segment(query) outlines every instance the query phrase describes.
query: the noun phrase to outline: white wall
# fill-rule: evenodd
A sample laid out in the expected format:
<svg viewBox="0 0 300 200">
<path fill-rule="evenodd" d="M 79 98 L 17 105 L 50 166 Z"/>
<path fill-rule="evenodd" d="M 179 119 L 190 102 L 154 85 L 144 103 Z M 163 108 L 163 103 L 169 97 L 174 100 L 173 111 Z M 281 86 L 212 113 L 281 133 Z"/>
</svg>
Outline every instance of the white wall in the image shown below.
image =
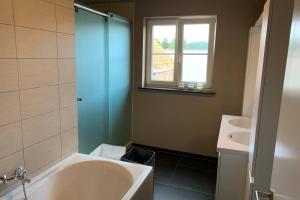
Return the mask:
<svg viewBox="0 0 300 200">
<path fill-rule="evenodd" d="M 248 53 L 247 64 L 245 82 L 244 91 L 243 106 L 242 115 L 246 117 L 252 117 L 253 106 L 255 93 L 255 89 L 257 73 L 258 60 L 260 41 L 261 25 L 256 25 L 258 26 L 251 27 L 249 35 Z"/>
<path fill-rule="evenodd" d="M 135 5 L 134 58 L 133 125 L 133 141 L 137 143 L 180 151 L 211 156 L 215 156 L 220 122 L 222 114 L 240 115 L 242 110 L 242 105 L 249 29 L 255 22 L 257 18 L 255 2 L 247 0 L 164 0 L 138 0 Z M 202 95 L 191 95 L 161 92 L 145 91 L 137 88 L 142 85 L 142 79 L 143 67 L 142 63 L 143 41 L 143 17 L 171 16 L 185 16 L 188 15 L 217 15 L 217 26 L 213 78 L 212 85 L 217 94 L 212 96 Z"/>
</svg>

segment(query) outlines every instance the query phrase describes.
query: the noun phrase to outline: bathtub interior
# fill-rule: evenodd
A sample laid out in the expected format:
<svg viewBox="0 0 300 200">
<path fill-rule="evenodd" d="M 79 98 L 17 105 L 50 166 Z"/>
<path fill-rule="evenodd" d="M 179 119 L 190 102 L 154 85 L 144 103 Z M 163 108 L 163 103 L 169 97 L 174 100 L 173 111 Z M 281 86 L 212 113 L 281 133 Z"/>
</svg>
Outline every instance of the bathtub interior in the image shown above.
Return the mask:
<svg viewBox="0 0 300 200">
<path fill-rule="evenodd" d="M 93 160 L 95 161 L 86 161 L 73 164 L 62 169 L 57 172 L 50 177 L 46 178 L 36 190 L 31 192 L 30 196 L 30 200 L 41 200 L 39 199 L 48 200 L 83 200 L 87 199 L 91 200 L 108 199 L 122 199 L 122 198 L 133 184 L 133 178 L 129 172 L 123 167 L 117 164 L 110 162 Z"/>
</svg>

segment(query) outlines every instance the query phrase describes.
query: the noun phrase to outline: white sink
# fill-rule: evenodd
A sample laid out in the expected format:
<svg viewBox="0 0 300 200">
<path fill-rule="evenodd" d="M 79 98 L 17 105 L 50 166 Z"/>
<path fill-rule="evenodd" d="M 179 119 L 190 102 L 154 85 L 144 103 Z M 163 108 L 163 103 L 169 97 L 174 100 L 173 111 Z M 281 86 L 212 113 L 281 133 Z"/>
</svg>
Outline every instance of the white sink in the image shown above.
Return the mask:
<svg viewBox="0 0 300 200">
<path fill-rule="evenodd" d="M 249 151 L 249 143 L 251 132 L 250 134 L 251 123 L 251 119 L 246 117 L 230 115 L 223 115 L 222 118 L 219 135 L 217 146 L 217 151 L 222 153 L 223 152 L 229 152 L 233 154 L 248 155 Z"/>
<path fill-rule="evenodd" d="M 234 126 L 241 128 L 250 129 L 251 127 L 251 120 L 246 118 L 236 118 L 238 119 L 233 119 L 229 120 L 229 124 L 230 124 Z"/>
<path fill-rule="evenodd" d="M 232 132 L 228 134 L 228 138 L 233 141 L 240 144 L 245 145 L 249 145 L 250 137 L 250 132 L 245 131 L 241 131 L 239 132 Z"/>
</svg>

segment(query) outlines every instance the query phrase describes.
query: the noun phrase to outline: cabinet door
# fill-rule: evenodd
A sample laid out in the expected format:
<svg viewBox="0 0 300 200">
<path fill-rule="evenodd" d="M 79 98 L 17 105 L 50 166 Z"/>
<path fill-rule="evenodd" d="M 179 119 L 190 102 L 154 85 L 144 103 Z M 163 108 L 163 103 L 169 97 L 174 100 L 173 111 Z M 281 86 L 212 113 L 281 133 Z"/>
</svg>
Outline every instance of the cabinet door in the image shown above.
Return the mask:
<svg viewBox="0 0 300 200">
<path fill-rule="evenodd" d="M 244 194 L 246 179 L 247 172 L 248 154 L 233 154 L 225 152 L 220 152 L 219 156 L 218 171 L 218 175 L 216 197 L 217 200 L 240 200 L 244 199 L 245 193 Z"/>
</svg>

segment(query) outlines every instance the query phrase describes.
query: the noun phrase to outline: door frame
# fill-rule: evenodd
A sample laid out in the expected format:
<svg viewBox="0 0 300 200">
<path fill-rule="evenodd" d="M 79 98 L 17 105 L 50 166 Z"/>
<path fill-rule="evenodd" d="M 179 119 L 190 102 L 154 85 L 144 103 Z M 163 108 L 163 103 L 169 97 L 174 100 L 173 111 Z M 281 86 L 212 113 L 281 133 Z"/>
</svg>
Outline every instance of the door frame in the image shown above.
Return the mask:
<svg viewBox="0 0 300 200">
<path fill-rule="evenodd" d="M 294 2 L 293 0 L 268 0 L 265 5 L 263 14 L 262 25 L 261 42 L 258 65 L 258 70 L 256 90 L 256 96 L 254 104 L 252 129 L 251 131 L 252 139 L 250 147 L 249 159 L 251 175 L 251 179 L 255 181 L 252 186 L 251 199 L 256 200 L 255 191 L 270 192 L 272 173 L 275 147 L 276 143 L 277 133 L 281 103 L 284 79 L 287 57 Z"/>
</svg>

